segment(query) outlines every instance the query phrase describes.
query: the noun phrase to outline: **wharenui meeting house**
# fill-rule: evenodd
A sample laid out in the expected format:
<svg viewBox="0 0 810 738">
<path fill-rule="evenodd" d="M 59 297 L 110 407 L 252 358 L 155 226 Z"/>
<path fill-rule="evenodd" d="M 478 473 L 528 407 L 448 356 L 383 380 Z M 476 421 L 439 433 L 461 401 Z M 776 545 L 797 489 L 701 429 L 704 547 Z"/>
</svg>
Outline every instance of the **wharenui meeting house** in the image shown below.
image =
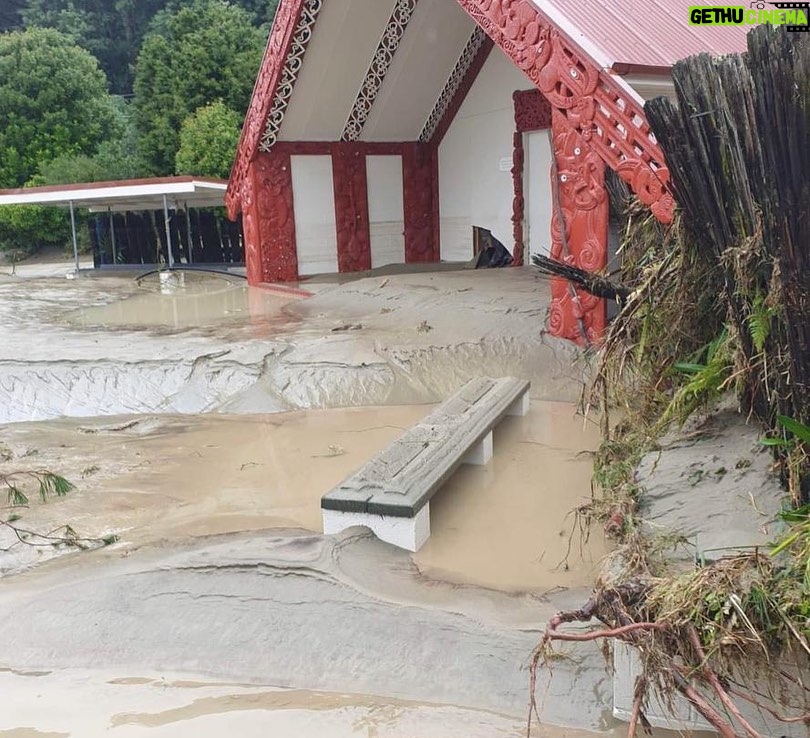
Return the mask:
<svg viewBox="0 0 810 738">
<path fill-rule="evenodd" d="M 473 258 L 473 226 L 486 228 L 512 252 L 514 264 L 526 263 L 532 253 L 545 253 L 591 271 L 605 267 L 608 251 L 609 203 L 605 188 L 605 168 L 613 169 L 662 223 L 671 220 L 674 206 L 663 155 L 650 131 L 643 112 L 644 99 L 673 93 L 670 69 L 677 60 L 702 51 L 717 54 L 744 51 L 746 27 L 690 25 L 688 0 L 281 0 L 256 82 L 225 200 L 231 219 L 242 215 L 248 280 L 253 284 L 297 280 L 316 273 L 363 271 L 393 263 L 468 261 Z M 594 338 L 605 329 L 605 305 L 584 292 L 576 294 L 563 282 L 553 284 L 548 326 L 554 334 L 578 340 L 582 321 Z M 564 218 L 567 238 L 562 241 L 559 220 Z"/>
</svg>

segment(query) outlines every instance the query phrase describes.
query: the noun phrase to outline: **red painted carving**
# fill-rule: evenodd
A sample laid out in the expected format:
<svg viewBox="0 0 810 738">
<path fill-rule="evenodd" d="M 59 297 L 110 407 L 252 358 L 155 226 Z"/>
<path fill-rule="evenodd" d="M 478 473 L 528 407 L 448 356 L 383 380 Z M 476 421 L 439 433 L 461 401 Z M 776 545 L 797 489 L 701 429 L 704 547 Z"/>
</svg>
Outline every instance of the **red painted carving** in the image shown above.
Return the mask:
<svg viewBox="0 0 810 738">
<path fill-rule="evenodd" d="M 290 154 L 286 150 L 273 148 L 269 153 L 260 153 L 252 162 L 245 180 L 245 191 L 248 196 L 243 199 L 243 222 L 250 224 L 244 227 L 247 275 L 249 284 L 256 284 L 260 282 L 298 281 L 298 272 Z"/>
<path fill-rule="evenodd" d="M 537 89 L 521 90 L 513 92 L 514 111 L 516 130 L 521 133 L 547 129 L 551 127 L 551 105 L 544 95 Z"/>
<path fill-rule="evenodd" d="M 446 109 L 430 140 L 431 144 L 438 147 L 456 116 L 461 106 L 484 65 L 494 45 L 491 39 L 487 37 L 469 67 Z"/>
<path fill-rule="evenodd" d="M 403 163 L 404 231 L 406 263 L 421 262 L 434 262 L 440 260 L 439 243 L 435 225 L 437 221 L 438 199 L 436 195 L 437 169 L 437 158 L 431 145 L 419 142 L 410 142 L 402 145 Z"/>
<path fill-rule="evenodd" d="M 513 165 L 511 170 L 513 181 L 513 210 L 512 214 L 513 234 L 513 266 L 522 266 L 524 262 L 524 253 L 523 226 L 525 207 L 523 178 L 524 180 L 524 157 L 523 134 L 517 131 L 513 135 Z"/>
<path fill-rule="evenodd" d="M 364 146 L 352 143 L 343 142 L 332 144 L 332 154 L 333 180 L 336 223 L 338 262 L 340 272 L 364 271 L 371 268 L 371 251 L 366 164 Z"/>
<path fill-rule="evenodd" d="M 457 0 L 469 14 L 543 93 L 552 105 L 607 164 L 613 168 L 662 222 L 670 222 L 675 203 L 668 189 L 669 175 L 662 152 L 652 136 L 638 100 L 624 83 L 598 67 L 574 42 L 555 27 L 553 21 L 528 0 Z"/>
<path fill-rule="evenodd" d="M 570 126 L 564 115 L 555 110 L 552 117 L 553 145 L 557 165 L 558 189 L 570 253 L 565 253 L 555 202 L 552 220 L 552 257 L 590 271 L 598 271 L 606 267 L 609 208 L 608 198 L 604 183 L 605 164 L 581 134 Z M 570 282 L 555 278 L 552 282 L 552 299 L 549 316 L 550 334 L 584 343 L 580 323 L 582 319 L 590 341 L 596 341 L 603 335 L 606 325 L 605 302 L 579 289 L 572 295 Z"/>
<path fill-rule="evenodd" d="M 256 80 L 252 96 L 243 127 L 225 198 L 225 202 L 229 217 L 234 220 L 243 207 L 242 198 L 242 188 L 248 173 L 248 168 L 256 153 L 292 41 L 295 28 L 299 20 L 305 0 L 285 0 L 279 4 L 265 51 L 263 61 Z"/>
</svg>

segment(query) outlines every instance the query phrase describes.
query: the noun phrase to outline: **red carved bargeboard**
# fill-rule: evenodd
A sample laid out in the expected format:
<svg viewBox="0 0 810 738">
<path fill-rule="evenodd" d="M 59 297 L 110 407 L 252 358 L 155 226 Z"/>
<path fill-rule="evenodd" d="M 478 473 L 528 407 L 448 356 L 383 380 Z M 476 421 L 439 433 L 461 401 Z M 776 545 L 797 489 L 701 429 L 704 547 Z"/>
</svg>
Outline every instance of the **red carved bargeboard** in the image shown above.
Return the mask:
<svg viewBox="0 0 810 738">
<path fill-rule="evenodd" d="M 361 144 L 346 142 L 338 142 L 332 145 L 332 161 L 338 264 L 340 272 L 362 271 L 371 269 L 371 249 L 365 147 Z"/>
<path fill-rule="evenodd" d="M 609 208 L 604 185 L 604 164 L 611 166 L 661 222 L 668 223 L 672 218 L 675 202 L 668 188 L 669 176 L 662 151 L 652 135 L 638 100 L 621 82 L 592 62 L 573 40 L 565 36 L 544 13 L 528 0 L 458 0 L 461 6 L 529 78 L 549 102 L 553 112 L 554 152 L 560 172 L 560 202 L 566 223 L 570 254 L 564 256 L 556 212 L 552 220 L 552 257 L 566 259 L 587 270 L 603 269 L 606 263 Z M 554 280 L 548 330 L 554 335 L 583 342 L 582 323 L 591 341 L 602 336 L 606 324 L 604 302 L 578 290 L 573 296 L 568 282 Z M 516 171 L 522 159 L 522 143 L 516 136 L 513 172 L 516 187 L 513 227 L 518 236 L 517 216 L 523 204 L 522 181 L 518 184 Z M 522 260 L 522 227 L 515 247 Z M 532 113 L 522 110 L 519 115 L 531 117 Z"/>
<path fill-rule="evenodd" d="M 675 202 L 668 189 L 669 175 L 662 152 L 652 136 L 641 106 L 627 88 L 609 73 L 598 68 L 572 40 L 564 36 L 544 13 L 527 0 L 457 0 L 476 22 L 528 77 L 567 121 L 608 165 L 612 167 L 662 222 L 671 222 Z"/>
<path fill-rule="evenodd" d="M 606 248 L 608 233 L 609 209 L 608 195 L 604 185 L 605 165 L 601 158 L 576 130 L 572 129 L 562 114 L 555 110 L 552 115 L 553 148 L 557 167 L 558 184 L 556 188 L 552 185 L 552 198 L 559 192 L 560 203 L 565 223 L 569 253 L 565 253 L 556 206 L 552 215 L 552 240 L 551 257 L 589 271 L 599 271 L 605 268 L 607 259 Z M 606 325 L 605 302 L 582 290 L 572 291 L 572 286 L 567 280 L 556 278 L 552 280 L 552 298 L 549 314 L 549 330 L 553 335 L 584 343 L 582 324 L 590 342 L 596 341 L 603 336 Z"/>
<path fill-rule="evenodd" d="M 265 124 L 270 111 L 293 39 L 294 32 L 301 16 L 305 0 L 285 0 L 279 4 L 269 37 L 261 67 L 258 74 L 240 138 L 225 200 L 229 218 L 234 221 L 244 206 L 241 188 L 245 185 L 250 165 L 256 154 Z"/>
</svg>

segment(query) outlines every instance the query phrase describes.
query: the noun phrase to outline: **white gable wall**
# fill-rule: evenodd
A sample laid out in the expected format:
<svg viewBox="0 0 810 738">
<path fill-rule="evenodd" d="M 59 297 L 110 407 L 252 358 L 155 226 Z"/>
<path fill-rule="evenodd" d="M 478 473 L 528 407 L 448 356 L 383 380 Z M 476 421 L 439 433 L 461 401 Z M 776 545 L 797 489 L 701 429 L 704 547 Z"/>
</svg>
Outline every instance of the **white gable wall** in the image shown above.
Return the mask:
<svg viewBox="0 0 810 738">
<path fill-rule="evenodd" d="M 531 83 L 498 48 L 494 47 L 439 147 L 440 230 L 441 258 L 447 261 L 469 261 L 472 257 L 472 225 L 488 228 L 511 252 L 513 248 L 511 224 L 513 196 L 512 168 L 514 121 L 512 93 L 516 90 L 531 89 Z M 548 173 L 544 179 L 548 187 Z"/>
</svg>

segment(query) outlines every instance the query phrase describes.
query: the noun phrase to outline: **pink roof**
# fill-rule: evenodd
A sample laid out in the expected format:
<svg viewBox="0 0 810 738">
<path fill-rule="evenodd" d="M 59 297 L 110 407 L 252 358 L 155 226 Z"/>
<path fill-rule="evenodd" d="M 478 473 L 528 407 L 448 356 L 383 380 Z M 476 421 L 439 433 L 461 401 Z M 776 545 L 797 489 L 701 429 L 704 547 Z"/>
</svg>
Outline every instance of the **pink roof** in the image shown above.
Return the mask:
<svg viewBox="0 0 810 738">
<path fill-rule="evenodd" d="M 605 66 L 669 68 L 680 59 L 703 52 L 719 55 L 746 51 L 746 34 L 754 27 L 749 25 L 689 26 L 689 5 L 710 3 L 693 0 L 534 0 L 534 4 L 543 11 L 588 52 L 595 47 L 604 57 Z"/>
</svg>

